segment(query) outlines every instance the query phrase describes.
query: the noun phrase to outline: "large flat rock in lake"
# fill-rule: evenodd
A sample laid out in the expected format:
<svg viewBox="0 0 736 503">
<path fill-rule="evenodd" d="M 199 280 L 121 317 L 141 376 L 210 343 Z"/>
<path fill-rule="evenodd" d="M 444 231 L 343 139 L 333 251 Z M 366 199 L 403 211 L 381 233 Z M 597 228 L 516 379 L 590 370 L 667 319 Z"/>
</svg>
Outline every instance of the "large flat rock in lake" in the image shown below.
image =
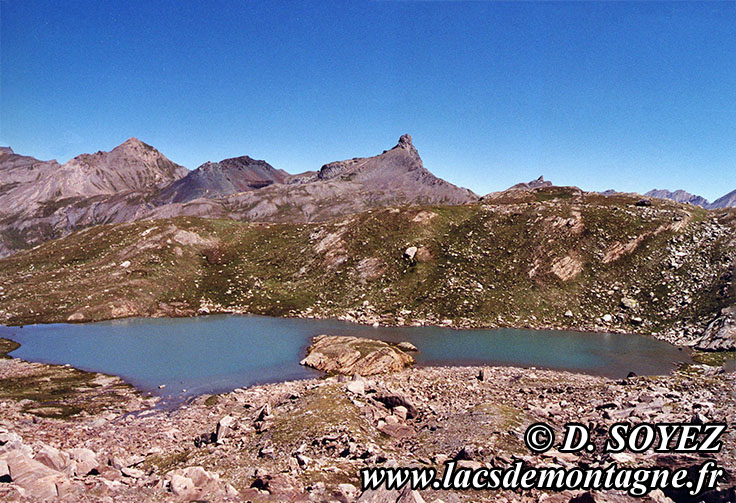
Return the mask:
<svg viewBox="0 0 736 503">
<path fill-rule="evenodd" d="M 307 357 L 301 361 L 301 364 L 321 371 L 348 375 L 357 374 L 366 376 L 399 371 L 414 363 L 414 358 L 395 345 L 378 340 L 347 336 L 320 335 L 314 338 L 311 345 L 308 349 Z"/>
</svg>

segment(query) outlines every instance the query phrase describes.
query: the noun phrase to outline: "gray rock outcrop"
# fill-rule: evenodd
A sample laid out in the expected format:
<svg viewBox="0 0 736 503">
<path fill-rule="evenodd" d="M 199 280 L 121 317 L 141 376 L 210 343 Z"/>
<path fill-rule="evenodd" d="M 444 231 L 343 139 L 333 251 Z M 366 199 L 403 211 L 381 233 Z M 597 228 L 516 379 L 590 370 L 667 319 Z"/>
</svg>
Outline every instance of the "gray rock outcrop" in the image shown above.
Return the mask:
<svg viewBox="0 0 736 503">
<path fill-rule="evenodd" d="M 736 306 L 723 309 L 720 316 L 710 323 L 699 340 L 695 344 L 696 349 L 707 351 L 732 351 L 736 350 Z"/>
</svg>

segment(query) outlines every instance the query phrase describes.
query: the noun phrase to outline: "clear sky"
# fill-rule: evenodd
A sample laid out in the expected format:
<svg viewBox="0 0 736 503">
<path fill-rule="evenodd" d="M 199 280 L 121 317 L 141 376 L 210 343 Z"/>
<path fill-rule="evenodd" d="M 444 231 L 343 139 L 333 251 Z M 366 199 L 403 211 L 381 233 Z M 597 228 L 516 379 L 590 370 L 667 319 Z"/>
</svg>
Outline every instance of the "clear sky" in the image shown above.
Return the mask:
<svg viewBox="0 0 736 503">
<path fill-rule="evenodd" d="M 17 152 L 62 162 L 80 153 L 111 149 L 132 135 L 154 146 L 174 161 L 193 168 L 206 161 L 241 155 L 255 156 L 293 173 L 316 168 L 329 161 L 376 154 L 394 145 L 401 134 L 410 132 L 428 170 L 481 194 L 544 175 L 556 183 L 576 185 L 589 190 L 615 189 L 642 192 L 652 188 L 683 188 L 712 199 L 736 188 L 736 3 L 603 2 L 599 3 L 391 2 L 316 2 L 73 0 L 60 1 L 0 0 L 0 144 L 12 146 Z"/>
</svg>

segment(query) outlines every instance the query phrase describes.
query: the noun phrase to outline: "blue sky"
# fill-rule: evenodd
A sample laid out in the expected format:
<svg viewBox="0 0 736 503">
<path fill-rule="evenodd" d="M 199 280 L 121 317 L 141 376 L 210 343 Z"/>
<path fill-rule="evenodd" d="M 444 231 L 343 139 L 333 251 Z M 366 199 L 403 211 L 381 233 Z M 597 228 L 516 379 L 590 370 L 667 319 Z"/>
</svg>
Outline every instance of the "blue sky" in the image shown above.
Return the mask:
<svg viewBox="0 0 736 503">
<path fill-rule="evenodd" d="M 643 192 L 651 188 L 684 188 L 712 199 L 736 188 L 736 3 L 603 2 L 599 3 L 391 2 L 236 2 L 71 0 L 67 1 L 1 0 L 0 5 L 0 144 L 10 144 L 17 152 L 65 161 L 79 153 L 110 149 L 133 135 L 154 146 L 174 161 L 193 168 L 206 161 L 241 155 L 261 158 L 292 173 L 317 168 L 329 161 L 376 154 L 394 145 L 401 134 L 410 132 L 428 170 L 481 194 L 544 175 L 558 184 L 573 184 L 589 190 L 617 189 Z"/>
</svg>

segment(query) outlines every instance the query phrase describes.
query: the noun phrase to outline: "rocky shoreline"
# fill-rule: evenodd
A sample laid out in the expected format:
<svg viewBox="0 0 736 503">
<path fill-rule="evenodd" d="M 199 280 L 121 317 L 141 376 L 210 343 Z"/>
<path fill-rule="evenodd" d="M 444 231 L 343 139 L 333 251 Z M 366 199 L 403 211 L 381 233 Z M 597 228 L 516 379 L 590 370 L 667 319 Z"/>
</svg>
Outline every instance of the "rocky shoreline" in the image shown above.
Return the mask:
<svg viewBox="0 0 736 503">
<path fill-rule="evenodd" d="M 632 501 L 632 497 L 612 492 L 583 494 L 579 491 L 545 494 L 538 491 L 510 492 L 435 491 L 395 493 L 388 491 L 359 493 L 359 468 L 374 466 L 438 466 L 451 458 L 468 467 L 505 466 L 518 459 L 532 466 L 606 465 L 613 462 L 635 466 L 691 466 L 703 461 L 691 455 L 636 454 L 602 455 L 598 451 L 578 456 L 551 451 L 541 456 L 534 455 L 523 445 L 522 434 L 529 424 L 542 420 L 560 432 L 564 423 L 572 420 L 603 428 L 620 421 L 689 422 L 730 420 L 736 407 L 736 375 L 712 363 L 686 366 L 668 376 L 630 378 L 622 381 L 572 373 L 508 367 L 422 367 L 370 378 L 341 376 L 257 386 L 220 395 L 201 396 L 173 410 L 158 410 L 155 399 L 144 398 L 116 378 L 84 373 L 91 380 L 68 383 L 70 368 L 8 359 L 0 361 L 3 383 L 33 376 L 48 386 L 65 384 L 66 394 L 55 400 L 57 408 L 82 402 L 100 405 L 61 416 L 50 416 L 43 407 L 29 406 L 28 398 L 19 399 L 7 388 L 0 389 L 0 472 L 0 501 L 35 501 L 60 496 L 66 501 L 167 501 L 171 500 L 252 501 L 428 502 L 493 501 L 507 502 Z M 714 459 L 729 472 L 723 491 L 707 501 L 724 501 L 734 490 L 736 439 L 732 433 L 724 436 L 724 448 Z M 638 501 L 669 502 L 664 494 L 654 493 Z"/>
</svg>

